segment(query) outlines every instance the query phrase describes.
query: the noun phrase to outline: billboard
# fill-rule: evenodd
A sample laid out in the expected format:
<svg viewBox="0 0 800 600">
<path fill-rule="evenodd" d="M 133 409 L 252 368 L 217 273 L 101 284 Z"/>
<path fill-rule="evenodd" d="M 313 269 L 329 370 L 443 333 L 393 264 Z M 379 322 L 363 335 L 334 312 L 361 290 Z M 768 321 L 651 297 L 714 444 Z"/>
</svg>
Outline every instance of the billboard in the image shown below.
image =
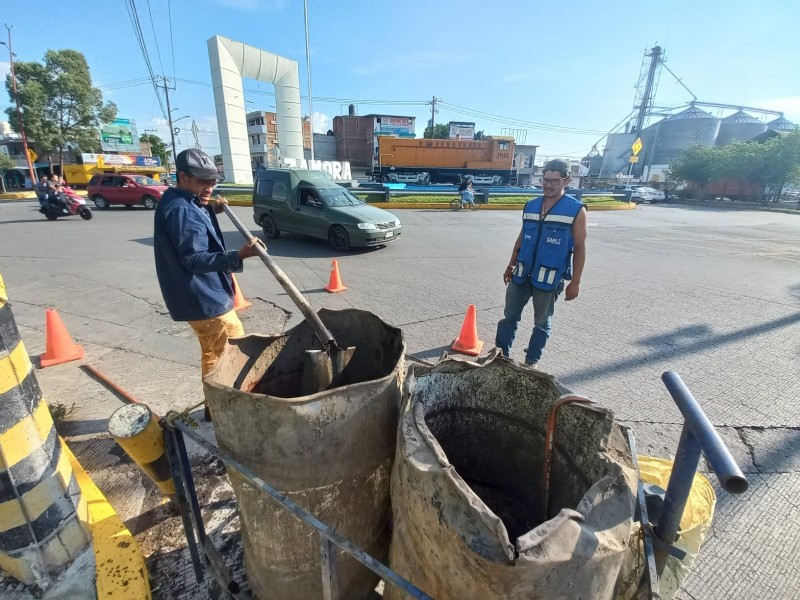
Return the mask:
<svg viewBox="0 0 800 600">
<path fill-rule="evenodd" d="M 449 127 L 449 139 L 462 140 L 474 140 L 475 136 L 475 122 L 451 122 L 448 123 Z"/>
<path fill-rule="evenodd" d="M 375 131 L 375 135 L 395 135 L 403 137 L 415 137 L 414 126 L 414 117 L 408 117 L 378 116 L 376 120 Z"/>
<path fill-rule="evenodd" d="M 81 156 L 84 164 L 96 164 L 100 166 L 111 165 L 137 166 L 148 167 L 154 167 L 161 166 L 161 161 L 160 157 L 150 157 L 138 155 L 134 156 L 114 154 L 103 154 L 83 153 Z"/>
<path fill-rule="evenodd" d="M 100 139 L 101 147 L 104 152 L 140 152 L 141 150 L 138 131 L 136 127 L 135 121 L 127 119 L 117 118 L 112 123 L 103 125 L 100 131 Z"/>
</svg>

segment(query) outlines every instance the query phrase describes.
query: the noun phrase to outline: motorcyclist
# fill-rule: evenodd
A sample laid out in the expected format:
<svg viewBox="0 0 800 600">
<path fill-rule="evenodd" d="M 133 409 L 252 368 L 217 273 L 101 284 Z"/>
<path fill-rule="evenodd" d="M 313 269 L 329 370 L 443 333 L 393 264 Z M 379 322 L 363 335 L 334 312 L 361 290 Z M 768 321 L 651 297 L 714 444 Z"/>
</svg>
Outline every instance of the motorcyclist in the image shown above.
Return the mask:
<svg viewBox="0 0 800 600">
<path fill-rule="evenodd" d="M 44 209 L 46 207 L 48 198 L 48 176 L 42 176 L 35 186 L 35 192 L 42 208 Z"/>
<path fill-rule="evenodd" d="M 52 208 L 56 210 L 67 210 L 66 201 L 61 197 L 63 193 L 59 176 L 53 176 L 53 178 L 47 182 L 47 201 Z"/>
</svg>

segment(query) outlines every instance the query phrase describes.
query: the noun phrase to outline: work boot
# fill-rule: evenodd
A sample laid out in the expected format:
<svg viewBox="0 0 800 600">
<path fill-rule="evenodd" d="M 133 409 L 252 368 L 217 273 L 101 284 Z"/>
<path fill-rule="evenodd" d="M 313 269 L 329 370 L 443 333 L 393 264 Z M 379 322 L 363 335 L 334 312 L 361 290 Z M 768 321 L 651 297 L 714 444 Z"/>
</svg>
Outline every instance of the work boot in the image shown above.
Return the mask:
<svg viewBox="0 0 800 600">
<path fill-rule="evenodd" d="M 524 362 L 525 365 L 536 369 L 537 361 L 531 361 L 527 359 Z"/>
</svg>

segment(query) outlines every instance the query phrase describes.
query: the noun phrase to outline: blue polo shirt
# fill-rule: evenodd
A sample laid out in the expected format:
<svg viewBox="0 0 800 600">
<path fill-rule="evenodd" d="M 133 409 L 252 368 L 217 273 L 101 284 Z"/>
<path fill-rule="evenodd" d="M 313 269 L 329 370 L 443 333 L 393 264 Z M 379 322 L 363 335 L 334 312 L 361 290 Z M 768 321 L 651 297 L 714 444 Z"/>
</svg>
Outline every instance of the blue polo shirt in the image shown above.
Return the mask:
<svg viewBox="0 0 800 600">
<path fill-rule="evenodd" d="M 223 237 L 215 213 L 211 207 L 201 205 L 198 198 L 186 190 L 170 188 L 164 194 L 156 209 L 154 221 L 154 250 L 157 276 L 164 300 L 171 317 L 176 321 L 201 320 L 218 316 L 232 310 L 234 292 L 230 272 L 240 272 L 243 264 L 236 251 L 226 251 Z"/>
</svg>

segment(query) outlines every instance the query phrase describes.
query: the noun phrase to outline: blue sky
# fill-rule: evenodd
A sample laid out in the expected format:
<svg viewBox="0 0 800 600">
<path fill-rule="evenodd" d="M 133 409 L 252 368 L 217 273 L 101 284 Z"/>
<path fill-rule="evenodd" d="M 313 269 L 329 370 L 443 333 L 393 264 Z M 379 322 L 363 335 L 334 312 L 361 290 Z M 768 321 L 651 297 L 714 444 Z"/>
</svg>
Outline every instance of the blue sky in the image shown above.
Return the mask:
<svg viewBox="0 0 800 600">
<path fill-rule="evenodd" d="M 431 114 L 428 102 L 434 95 L 449 104 L 496 117 L 474 117 L 457 108 L 441 106 L 436 121 L 473 121 L 488 134 L 500 134 L 503 127 L 525 128 L 527 143 L 540 145 L 539 156 L 582 156 L 631 110 L 644 51 L 657 43 L 666 49 L 667 64 L 702 101 L 736 104 L 784 111 L 789 119 L 800 124 L 800 38 L 795 30 L 800 21 L 800 3 L 784 1 L 635 2 L 579 0 L 561 3 L 509 0 L 481 1 L 309 0 L 312 86 L 314 99 L 316 129 L 328 129 L 333 116 L 347 113 L 347 103 L 355 100 L 360 114 L 377 113 L 416 116 L 418 138 Z M 216 33 L 299 61 L 302 94 L 307 94 L 302 0 L 135 0 L 154 72 L 177 78 L 171 101 L 175 118 L 187 115 L 197 121 L 202 147 L 212 154 L 219 151 L 206 41 Z M 34 12 L 27 2 L 4 2 L 3 21 L 13 26 L 13 46 L 19 60 L 41 60 L 47 48 L 72 48 L 85 53 L 96 85 L 118 106 L 118 116 L 135 119 L 140 132 L 155 128 L 164 140 L 168 134 L 124 0 L 93 3 L 41 1 Z M 673 107 L 691 100 L 689 95 L 664 69 L 655 103 Z M 272 110 L 271 84 L 245 81 L 248 109 Z M 188 132 L 191 120 L 183 119 L 177 141 L 179 148 L 194 144 Z M 0 48 L 0 76 L 8 71 L 6 47 Z M 498 118 L 542 125 L 524 126 L 498 122 Z M 52 10 L 51 28 L 45 27 L 48 4 Z M 172 11 L 172 44 L 170 38 L 168 3 Z M 583 131 L 570 134 L 552 127 Z"/>
</svg>

